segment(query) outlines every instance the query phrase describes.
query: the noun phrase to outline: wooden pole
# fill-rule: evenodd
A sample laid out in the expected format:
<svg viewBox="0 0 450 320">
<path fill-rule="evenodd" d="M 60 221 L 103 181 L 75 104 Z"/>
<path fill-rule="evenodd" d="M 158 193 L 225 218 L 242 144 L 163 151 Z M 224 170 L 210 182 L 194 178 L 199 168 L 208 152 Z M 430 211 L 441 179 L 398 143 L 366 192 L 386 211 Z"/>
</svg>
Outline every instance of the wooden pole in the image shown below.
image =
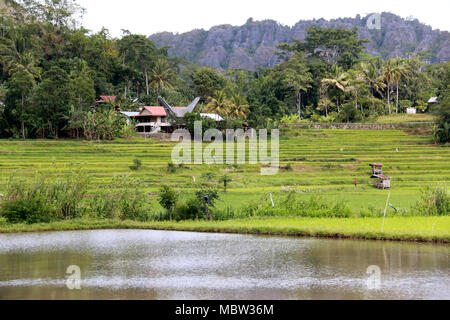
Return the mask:
<svg viewBox="0 0 450 320">
<path fill-rule="evenodd" d="M 270 197 L 273 209 L 274 207 L 275 209 L 275 206 L 272 193 L 270 193 Z"/>
<path fill-rule="evenodd" d="M 387 200 L 386 205 L 384 212 L 384 215 L 382 227 L 382 232 L 384 232 L 385 219 L 386 219 L 387 210 L 389 203 L 391 192 L 389 192 Z"/>
</svg>

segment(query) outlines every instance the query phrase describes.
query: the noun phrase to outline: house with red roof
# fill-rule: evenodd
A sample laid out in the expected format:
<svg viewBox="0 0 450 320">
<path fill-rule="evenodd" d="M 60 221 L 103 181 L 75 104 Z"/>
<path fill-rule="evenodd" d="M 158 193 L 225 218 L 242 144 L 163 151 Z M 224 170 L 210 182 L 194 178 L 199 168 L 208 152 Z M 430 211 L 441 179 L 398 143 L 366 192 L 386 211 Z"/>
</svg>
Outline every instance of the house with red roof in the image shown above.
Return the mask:
<svg viewBox="0 0 450 320">
<path fill-rule="evenodd" d="M 174 128 L 173 119 L 184 117 L 187 114 L 192 112 L 200 99 L 196 98 L 188 107 L 174 107 L 169 105 L 163 98 L 159 97 L 160 100 L 163 106 L 144 106 L 139 113 L 127 112 L 120 112 L 128 118 L 137 121 L 136 129 L 139 134 L 148 134 L 162 132 L 167 132 L 165 133 L 173 132 Z M 218 122 L 225 120 L 220 115 L 212 114 L 200 114 L 204 118 L 210 118 Z"/>
<path fill-rule="evenodd" d="M 104 96 L 100 96 L 100 98 L 95 102 L 98 104 L 107 103 L 109 102 L 114 103 L 117 97 L 118 96 L 108 96 L 102 95 Z"/>
</svg>

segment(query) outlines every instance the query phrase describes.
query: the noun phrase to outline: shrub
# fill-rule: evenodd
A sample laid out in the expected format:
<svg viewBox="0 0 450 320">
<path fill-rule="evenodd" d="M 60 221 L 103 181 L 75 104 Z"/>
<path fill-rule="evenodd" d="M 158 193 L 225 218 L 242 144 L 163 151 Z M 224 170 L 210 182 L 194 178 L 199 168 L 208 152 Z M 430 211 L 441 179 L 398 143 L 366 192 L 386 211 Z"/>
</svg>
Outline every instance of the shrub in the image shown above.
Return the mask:
<svg viewBox="0 0 450 320">
<path fill-rule="evenodd" d="M 448 193 L 446 185 L 428 185 L 422 192 L 421 198 L 412 208 L 412 213 L 416 215 L 425 216 L 440 216 L 449 215 L 450 211 L 450 197 Z"/>
<path fill-rule="evenodd" d="M 214 188 L 210 186 L 204 186 L 204 187 L 196 192 L 196 197 L 199 204 L 200 202 L 202 211 L 207 218 L 211 220 L 212 219 L 212 215 L 210 209 L 214 208 L 215 206 L 215 202 L 220 199 L 218 191 Z"/>
<path fill-rule="evenodd" d="M 174 173 L 176 172 L 176 168 L 174 164 L 172 163 L 168 163 L 167 170 L 169 173 Z"/>
<path fill-rule="evenodd" d="M 18 199 L 13 201 L 9 201 L 5 202 L 2 206 L 2 214 L 5 219 L 10 223 L 18 223 L 25 222 L 29 224 L 38 223 L 46 223 L 50 222 L 55 219 L 54 209 L 47 205 L 43 199 L 37 198 L 30 199 Z"/>
<path fill-rule="evenodd" d="M 171 187 L 167 186 L 162 186 L 160 190 L 159 201 L 160 205 L 166 210 L 169 216 L 170 220 L 172 220 L 172 216 L 173 210 L 176 204 L 178 199 L 178 195 Z"/>
<path fill-rule="evenodd" d="M 175 207 L 174 214 L 174 219 L 178 221 L 187 220 L 195 220 L 202 219 L 204 218 L 204 214 L 202 204 L 196 197 L 191 197 L 193 198 L 190 198 L 185 202 L 179 204 Z"/>
<path fill-rule="evenodd" d="M 131 170 L 136 171 L 140 169 L 141 169 L 142 165 L 142 164 L 141 160 L 137 159 L 134 159 L 133 161 L 133 165 L 131 166 L 130 167 Z"/>
<path fill-rule="evenodd" d="M 220 179 L 220 181 L 223 185 L 225 193 L 226 191 L 227 193 L 227 188 L 229 184 L 233 181 L 231 177 L 228 175 L 227 174 L 223 175 Z"/>
<path fill-rule="evenodd" d="M 10 178 L 7 185 L 7 191 L 2 206 L 2 215 L 10 222 L 16 223 L 21 222 L 33 223 L 44 222 L 48 222 L 59 219 L 72 219 L 81 215 L 83 211 L 81 202 L 85 195 L 87 188 L 87 178 L 81 170 L 74 170 L 68 173 L 62 174 L 56 178 L 56 181 L 48 181 L 51 179 L 41 174 L 36 174 L 32 181 L 13 175 Z"/>
</svg>

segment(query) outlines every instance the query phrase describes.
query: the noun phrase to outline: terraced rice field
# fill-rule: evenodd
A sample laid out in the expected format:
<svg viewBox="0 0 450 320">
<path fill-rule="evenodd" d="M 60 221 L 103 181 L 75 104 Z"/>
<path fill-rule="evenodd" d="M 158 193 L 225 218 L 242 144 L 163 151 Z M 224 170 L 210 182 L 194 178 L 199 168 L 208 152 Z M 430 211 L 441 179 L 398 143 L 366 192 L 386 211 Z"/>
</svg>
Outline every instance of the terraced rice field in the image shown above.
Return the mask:
<svg viewBox="0 0 450 320">
<path fill-rule="evenodd" d="M 168 173 L 167 165 L 171 160 L 171 154 L 173 143 L 141 138 L 130 141 L 122 140 L 111 142 L 54 141 L 47 140 L 25 141 L 0 140 L 0 193 L 4 193 L 8 177 L 15 172 L 30 176 L 37 170 L 53 175 L 79 165 L 83 166 L 92 177 L 90 188 L 92 193 L 104 188 L 109 188 L 114 177 L 120 174 L 128 174 L 140 180 L 141 187 L 150 193 L 156 193 L 162 184 L 168 184 L 189 193 L 202 178 L 202 173 L 211 172 L 215 174 L 215 180 L 225 173 L 229 173 L 233 180 L 227 193 L 222 193 L 222 199 L 217 206 L 238 208 L 252 200 L 256 201 L 273 193 L 275 201 L 288 190 L 296 190 L 299 197 L 309 197 L 314 194 L 320 195 L 327 199 L 345 199 L 354 209 L 365 208 L 384 208 L 388 191 L 374 189 L 371 184 L 369 163 L 380 162 L 385 165 L 385 174 L 392 177 L 391 201 L 398 209 L 408 209 L 417 199 L 423 186 L 429 184 L 446 182 L 450 176 L 450 147 L 434 145 L 430 136 L 411 135 L 399 130 L 382 131 L 320 130 L 299 130 L 283 134 L 280 141 L 280 158 L 282 167 L 276 176 L 260 176 L 260 166 L 248 165 L 241 165 L 237 167 L 222 165 L 189 165 L 185 168 L 177 168 L 176 173 Z M 132 171 L 129 167 L 136 157 L 144 163 L 140 171 Z M 292 172 L 282 168 L 291 163 Z M 353 183 L 356 178 L 359 184 L 357 189 Z"/>
</svg>

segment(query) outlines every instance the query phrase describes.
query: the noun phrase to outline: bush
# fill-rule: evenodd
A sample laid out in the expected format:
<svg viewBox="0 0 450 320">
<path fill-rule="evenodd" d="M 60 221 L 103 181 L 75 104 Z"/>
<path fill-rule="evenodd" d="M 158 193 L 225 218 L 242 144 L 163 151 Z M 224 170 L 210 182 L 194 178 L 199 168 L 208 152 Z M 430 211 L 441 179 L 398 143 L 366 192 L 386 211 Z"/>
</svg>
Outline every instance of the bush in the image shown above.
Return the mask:
<svg viewBox="0 0 450 320">
<path fill-rule="evenodd" d="M 83 210 L 81 203 L 85 195 L 87 188 L 87 177 L 83 174 L 81 170 L 75 170 L 68 173 L 62 174 L 56 178 L 56 181 L 48 181 L 51 179 L 41 174 L 35 174 L 34 180 L 30 181 L 14 175 L 9 178 L 6 195 L 1 207 L 2 215 L 10 222 L 14 223 L 25 222 L 30 223 L 47 222 L 60 219 L 72 219 L 78 217 L 82 214 Z"/>
<path fill-rule="evenodd" d="M 414 215 L 425 216 L 440 216 L 449 215 L 450 211 L 450 197 L 448 193 L 446 185 L 428 185 L 422 192 L 421 199 L 413 206 L 411 211 Z"/>
<path fill-rule="evenodd" d="M 13 201 L 9 201 L 5 202 L 2 206 L 2 216 L 10 223 L 20 223 L 25 222 L 29 224 L 38 223 L 47 223 L 53 221 L 55 218 L 55 210 L 46 204 L 43 199 L 35 198 L 31 199 L 18 199 Z"/>
<path fill-rule="evenodd" d="M 192 197 L 194 198 L 189 198 L 186 202 L 182 203 L 180 203 L 175 207 L 174 214 L 174 219 L 178 221 L 187 220 L 197 220 L 202 219 L 204 218 L 204 214 L 202 204 L 196 197 Z"/>
<path fill-rule="evenodd" d="M 170 219 L 172 219 L 173 208 L 174 208 L 176 204 L 178 199 L 178 195 L 171 187 L 167 186 L 162 186 L 160 190 L 159 201 L 160 205 L 166 210 L 168 214 Z"/>
<path fill-rule="evenodd" d="M 141 160 L 137 159 L 134 159 L 133 161 L 133 165 L 131 166 L 130 167 L 131 170 L 136 171 L 140 169 L 141 169 L 142 165 L 142 164 Z"/>
<path fill-rule="evenodd" d="M 168 163 L 167 170 L 170 173 L 174 173 L 176 172 L 176 168 L 174 163 Z"/>
</svg>

